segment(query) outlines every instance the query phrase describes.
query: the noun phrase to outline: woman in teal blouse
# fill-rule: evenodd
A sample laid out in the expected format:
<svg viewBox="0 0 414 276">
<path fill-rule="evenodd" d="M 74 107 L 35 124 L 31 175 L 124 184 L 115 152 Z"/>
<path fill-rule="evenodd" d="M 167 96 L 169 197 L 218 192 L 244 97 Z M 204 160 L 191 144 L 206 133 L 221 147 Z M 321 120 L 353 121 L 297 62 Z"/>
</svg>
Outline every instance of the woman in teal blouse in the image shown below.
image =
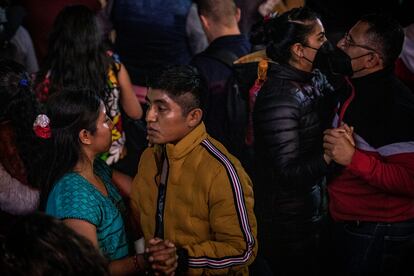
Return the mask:
<svg viewBox="0 0 414 276">
<path fill-rule="evenodd" d="M 123 216 L 125 208 L 118 190 L 112 185 L 110 168 L 103 161 L 96 157 L 101 153 L 107 151 L 111 144 L 111 138 L 112 122 L 106 114 L 104 105 L 94 92 L 79 89 L 73 90 L 65 88 L 59 93 L 52 95 L 47 102 L 46 113 L 38 116 L 34 125 L 34 132 L 48 144 L 43 153 L 43 161 L 39 166 L 38 174 L 36 180 L 43 184 L 41 199 L 41 204 L 47 213 L 60 219 L 75 231 L 89 239 L 103 254 L 110 262 L 109 267 L 111 274 L 121 275 L 134 273 L 144 268 L 144 259 L 142 255 L 128 256 L 128 246 Z"/>
</svg>

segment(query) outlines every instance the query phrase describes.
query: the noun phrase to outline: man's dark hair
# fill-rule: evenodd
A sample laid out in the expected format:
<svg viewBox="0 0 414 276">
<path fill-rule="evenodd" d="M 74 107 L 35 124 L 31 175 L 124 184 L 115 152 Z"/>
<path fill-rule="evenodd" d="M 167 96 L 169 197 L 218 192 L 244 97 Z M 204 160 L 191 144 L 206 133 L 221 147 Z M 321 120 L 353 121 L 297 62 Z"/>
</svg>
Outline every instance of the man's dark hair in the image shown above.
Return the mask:
<svg viewBox="0 0 414 276">
<path fill-rule="evenodd" d="M 94 246 L 91 242 L 68 227 L 63 222 L 45 214 L 40 212 L 24 216 L 18 217 L 0 234 L 0 270 L 4 276 L 13 275 L 32 275 L 36 276 L 45 275 L 109 275 L 108 270 L 108 262 Z"/>
<path fill-rule="evenodd" d="M 400 24 L 394 19 L 386 15 L 380 14 L 370 14 L 362 17 L 360 21 L 368 23 L 369 27 L 367 32 L 368 36 L 367 38 L 369 42 L 373 47 L 379 51 L 383 59 L 384 67 L 386 67 L 394 64 L 395 61 L 398 57 L 401 52 L 404 40 L 404 33 L 402 28 Z"/>
<path fill-rule="evenodd" d="M 183 115 L 185 116 L 192 110 L 196 108 L 201 108 L 200 95 L 200 77 L 196 68 L 189 65 L 174 65 L 166 67 L 157 75 L 153 75 L 149 80 L 148 86 L 154 89 L 164 90 L 168 95 L 171 98 L 182 108 Z"/>
<path fill-rule="evenodd" d="M 231 27 L 233 21 L 232 21 L 237 12 L 237 7 L 234 0 L 198 0 L 197 2 L 199 14 L 203 15 L 210 18 L 215 22 L 218 22 L 228 27 Z"/>
</svg>

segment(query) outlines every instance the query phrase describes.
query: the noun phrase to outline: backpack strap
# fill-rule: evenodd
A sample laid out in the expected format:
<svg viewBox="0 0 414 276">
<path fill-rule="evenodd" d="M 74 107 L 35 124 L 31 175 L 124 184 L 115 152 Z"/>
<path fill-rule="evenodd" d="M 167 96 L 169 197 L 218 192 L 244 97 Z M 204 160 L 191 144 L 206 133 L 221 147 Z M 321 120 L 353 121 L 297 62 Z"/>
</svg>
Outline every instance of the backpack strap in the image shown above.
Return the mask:
<svg viewBox="0 0 414 276">
<path fill-rule="evenodd" d="M 239 58 L 236 54 L 229 50 L 223 49 L 219 49 L 215 50 L 210 48 L 203 52 L 201 55 L 207 57 L 212 58 L 222 63 L 228 67 L 232 69 L 233 69 L 233 63 Z"/>
</svg>

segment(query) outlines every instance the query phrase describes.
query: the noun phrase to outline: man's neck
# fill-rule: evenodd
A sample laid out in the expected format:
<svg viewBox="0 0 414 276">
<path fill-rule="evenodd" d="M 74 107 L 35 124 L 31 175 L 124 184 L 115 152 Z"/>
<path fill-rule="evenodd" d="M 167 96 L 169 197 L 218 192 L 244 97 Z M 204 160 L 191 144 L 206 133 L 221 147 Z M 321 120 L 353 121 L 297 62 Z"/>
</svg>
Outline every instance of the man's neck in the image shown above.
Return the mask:
<svg viewBox="0 0 414 276">
<path fill-rule="evenodd" d="M 384 69 L 383 67 L 374 67 L 376 68 L 372 68 L 370 69 L 368 68 L 364 70 L 362 70 L 359 72 L 354 73 L 352 77 L 353 78 L 360 78 L 365 76 L 370 75 L 376 72 L 380 71 Z"/>
<path fill-rule="evenodd" d="M 229 27 L 231 28 L 227 27 L 219 26 L 221 27 L 213 28 L 207 35 L 207 36 L 209 43 L 210 43 L 216 39 L 224 36 L 235 35 L 240 35 L 241 33 L 238 27 L 239 26 Z"/>
</svg>

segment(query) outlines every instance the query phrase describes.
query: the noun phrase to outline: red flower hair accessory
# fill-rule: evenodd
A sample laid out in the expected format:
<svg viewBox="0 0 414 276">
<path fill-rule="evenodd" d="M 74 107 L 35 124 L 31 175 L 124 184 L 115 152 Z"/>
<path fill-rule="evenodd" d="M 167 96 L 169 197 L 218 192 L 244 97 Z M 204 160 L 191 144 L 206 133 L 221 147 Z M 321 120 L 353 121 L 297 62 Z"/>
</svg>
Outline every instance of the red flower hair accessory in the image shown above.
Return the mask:
<svg viewBox="0 0 414 276">
<path fill-rule="evenodd" d="M 47 115 L 43 114 L 40 114 L 36 117 L 35 121 L 33 125 L 33 129 L 36 135 L 37 136 L 44 139 L 47 139 L 51 137 L 50 120 Z"/>
</svg>

